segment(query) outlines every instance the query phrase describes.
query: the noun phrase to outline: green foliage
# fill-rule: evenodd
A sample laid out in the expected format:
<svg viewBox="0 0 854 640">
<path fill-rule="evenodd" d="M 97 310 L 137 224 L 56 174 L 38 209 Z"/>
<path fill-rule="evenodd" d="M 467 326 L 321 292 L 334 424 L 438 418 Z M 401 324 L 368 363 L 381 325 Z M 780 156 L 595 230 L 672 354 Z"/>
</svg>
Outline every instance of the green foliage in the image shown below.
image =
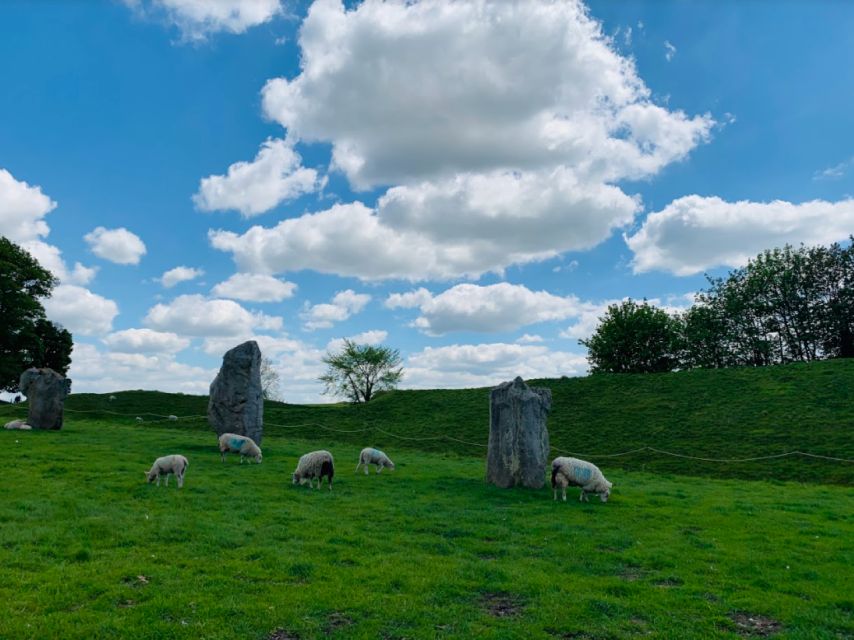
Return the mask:
<svg viewBox="0 0 854 640">
<path fill-rule="evenodd" d="M 396 388 L 403 376 L 400 354 L 398 350 L 383 346 L 357 344 L 346 338 L 343 346 L 338 353 L 328 352 L 322 361 L 327 365 L 327 372 L 318 379 L 325 384 L 324 393 L 346 398 L 353 403 L 368 403 L 377 392 Z"/>
<path fill-rule="evenodd" d="M 32 366 L 49 367 L 64 375 L 68 369 L 72 344 L 71 333 L 47 320 L 41 299 L 49 296 L 57 282 L 50 272 L 43 268 L 28 252 L 4 237 L 0 237 L 0 389 L 16 391 L 21 372 Z"/>
<path fill-rule="evenodd" d="M 610 305 L 591 338 L 578 341 L 588 348 L 588 357 L 592 373 L 650 373 L 672 371 L 678 364 L 680 327 L 677 320 L 664 311 L 645 302 L 638 304 L 630 299 L 619 304 Z"/>
<path fill-rule="evenodd" d="M 324 434 L 309 440 L 296 440 L 288 429 L 267 432 L 262 465 L 220 462 L 213 433 L 173 425 L 117 425 L 113 417 L 95 420 L 71 413 L 60 432 L 0 432 L 0 447 L 14 454 L 14 471 L 0 476 L 0 637 L 20 640 L 130 638 L 148 639 L 395 638 L 625 638 L 736 639 L 735 613 L 761 614 L 782 623 L 781 639 L 846 638 L 852 635 L 850 581 L 854 512 L 848 487 L 698 479 L 620 470 L 600 465 L 616 486 L 609 503 L 552 502 L 551 491 L 501 490 L 483 483 L 484 459 L 390 449 L 398 470 L 368 477 L 351 473 L 362 445 L 344 444 Z M 288 478 L 302 452 L 322 447 L 333 451 L 338 465 L 333 493 L 292 486 Z M 156 456 L 182 452 L 190 461 L 184 488 L 147 485 L 143 476 Z M 149 396 L 148 410 L 162 410 L 170 396 Z M 112 403 L 142 402 L 143 394 L 122 394 Z"/>
</svg>

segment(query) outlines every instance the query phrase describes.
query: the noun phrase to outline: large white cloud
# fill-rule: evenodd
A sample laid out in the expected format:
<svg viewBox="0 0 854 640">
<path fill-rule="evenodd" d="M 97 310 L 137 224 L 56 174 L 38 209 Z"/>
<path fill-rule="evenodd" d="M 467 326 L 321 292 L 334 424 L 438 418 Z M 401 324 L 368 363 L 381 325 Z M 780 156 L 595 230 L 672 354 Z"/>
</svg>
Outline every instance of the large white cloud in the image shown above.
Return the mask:
<svg viewBox="0 0 854 640">
<path fill-rule="evenodd" d="M 139 263 L 141 258 L 147 251 L 144 243 L 137 235 L 124 228 L 110 229 L 100 226 L 84 236 L 84 240 L 88 243 L 92 252 L 99 257 L 118 264 L 127 265 L 134 265 Z"/>
<path fill-rule="evenodd" d="M 192 280 L 204 274 L 203 269 L 183 266 L 178 266 L 163 273 L 160 279 L 162 285 L 167 288 L 170 288 L 181 282 Z"/>
<path fill-rule="evenodd" d="M 242 33 L 250 28 L 267 22 L 283 11 L 281 0 L 122 0 L 125 4 L 145 14 L 165 13 L 166 17 L 180 29 L 184 38 L 191 41 L 203 40 L 210 34 L 219 32 Z"/>
<path fill-rule="evenodd" d="M 346 339 L 360 345 L 375 345 L 382 344 L 388 336 L 388 332 L 384 330 L 370 330 L 346 337 Z M 345 343 L 345 338 L 335 338 L 327 343 L 326 348 L 328 352 L 338 352 L 343 348 Z"/>
<path fill-rule="evenodd" d="M 54 289 L 51 297 L 44 299 L 43 303 L 48 319 L 62 325 L 73 334 L 88 335 L 97 335 L 109 332 L 112 328 L 113 319 L 119 312 L 118 306 L 114 301 L 94 293 L 83 287 L 61 284 Z"/>
<path fill-rule="evenodd" d="M 112 352 L 152 354 L 174 354 L 190 346 L 190 340 L 169 332 L 161 332 L 143 328 L 133 328 L 111 333 L 102 340 Z"/>
<path fill-rule="evenodd" d="M 236 209 L 246 218 L 261 214 L 284 202 L 316 190 L 322 186 L 322 181 L 315 170 L 301 166 L 301 158 L 285 140 L 266 140 L 253 162 L 238 162 L 231 165 L 226 175 L 213 175 L 202 179 L 197 193 L 192 198 L 198 209 L 208 211 Z"/>
<path fill-rule="evenodd" d="M 662 210 L 650 214 L 637 232 L 624 238 L 634 254 L 633 265 L 635 273 L 661 269 L 679 275 L 690 275 L 715 266 L 740 266 L 762 251 L 787 244 L 825 244 L 846 239 L 854 227 L 854 199 L 831 202 L 817 200 L 796 204 L 784 201 L 760 202 L 744 201 L 728 202 L 720 198 L 691 195 L 675 200 Z"/>
<path fill-rule="evenodd" d="M 297 288 L 295 283 L 281 280 L 268 275 L 248 273 L 237 273 L 214 286 L 211 292 L 214 296 L 254 302 L 278 302 L 293 296 Z"/>
<path fill-rule="evenodd" d="M 167 304 L 160 303 L 151 308 L 145 318 L 144 323 L 155 330 L 175 333 L 182 336 L 233 336 L 250 333 L 254 330 L 276 330 L 282 327 L 282 318 L 251 312 L 232 300 L 212 299 L 196 294 L 179 296 Z"/>
<path fill-rule="evenodd" d="M 304 322 L 304 327 L 308 330 L 312 330 L 331 327 L 334 323 L 343 321 L 362 310 L 371 299 L 370 295 L 357 293 L 351 289 L 337 292 L 330 302 L 313 305 L 307 305 L 301 316 Z"/>
</svg>

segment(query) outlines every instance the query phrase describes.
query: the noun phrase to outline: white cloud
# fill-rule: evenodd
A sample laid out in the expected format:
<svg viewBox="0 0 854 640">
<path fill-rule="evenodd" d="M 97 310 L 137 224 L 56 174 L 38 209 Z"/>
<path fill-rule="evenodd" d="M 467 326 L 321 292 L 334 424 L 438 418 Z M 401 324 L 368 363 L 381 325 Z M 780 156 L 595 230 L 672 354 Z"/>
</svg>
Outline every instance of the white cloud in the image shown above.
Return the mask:
<svg viewBox="0 0 854 640">
<path fill-rule="evenodd" d="M 492 386 L 519 376 L 525 379 L 581 375 L 588 369 L 585 355 L 560 351 L 550 351 L 546 346 L 497 343 L 486 344 L 454 345 L 434 348 L 430 347 L 410 356 L 405 364 L 402 388 L 456 388 Z"/>
<path fill-rule="evenodd" d="M 637 232 L 624 238 L 634 254 L 633 267 L 636 273 L 658 270 L 669 271 L 677 275 L 690 275 L 717 266 L 737 267 L 764 250 L 789 244 L 827 244 L 845 239 L 854 227 L 854 200 L 848 199 L 833 203 L 819 200 L 796 204 L 784 201 L 756 202 L 746 201 L 728 202 L 719 198 L 690 195 L 675 200 L 662 210 L 650 214 Z"/>
<path fill-rule="evenodd" d="M 6 169 L 0 169 L 0 234 L 17 243 L 22 243 L 38 239 L 49 234 L 49 228 L 43 218 L 56 207 L 57 203 L 44 194 L 39 186 L 31 186 L 26 182 L 16 180 Z"/>
<path fill-rule="evenodd" d="M 139 353 L 103 352 L 91 344 L 75 342 L 71 357 L 69 376 L 73 381 L 73 391 L 78 392 L 102 393 L 119 390 L 140 389 L 207 395 L 210 384 L 217 372 L 217 368 L 206 368 L 187 365 L 176 361 L 172 355 L 166 354 L 147 355 Z M 169 407 L 162 407 L 161 414 L 173 413 Z"/>
<path fill-rule="evenodd" d="M 214 296 L 254 302 L 278 302 L 293 296 L 297 288 L 295 283 L 284 281 L 267 275 L 247 273 L 236 273 L 226 280 L 214 286 L 211 292 Z"/>
<path fill-rule="evenodd" d="M 192 280 L 203 275 L 204 271 L 201 269 L 183 266 L 178 266 L 163 273 L 160 279 L 161 284 L 166 288 L 170 288 L 181 282 Z"/>
<path fill-rule="evenodd" d="M 335 294 L 330 303 L 326 303 L 307 306 L 301 315 L 306 330 L 313 330 L 321 328 L 329 328 L 336 322 L 344 321 L 353 315 L 360 312 L 370 300 L 371 296 L 367 294 L 358 294 L 351 289 L 348 289 Z"/>
<path fill-rule="evenodd" d="M 43 303 L 47 316 L 50 320 L 61 324 L 73 334 L 88 335 L 96 335 L 109 332 L 112 328 L 112 321 L 119 312 L 117 304 L 113 301 L 96 294 L 82 287 L 62 284 L 54 289 L 51 297 L 44 299 Z"/>
<path fill-rule="evenodd" d="M 390 294 L 383 305 L 390 309 L 401 308 L 416 308 L 428 303 L 433 297 L 431 293 L 426 289 L 422 287 L 412 291 L 404 293 L 394 293 Z"/>
<path fill-rule="evenodd" d="M 151 14 L 156 15 L 165 14 L 166 18 L 180 29 L 184 38 L 190 41 L 202 41 L 210 34 L 221 32 L 240 34 L 252 27 L 265 23 L 281 13 L 283 9 L 280 0 L 123 0 L 125 4 L 145 15 Z"/>
<path fill-rule="evenodd" d="M 387 331 L 381 330 L 371 330 L 347 337 L 352 342 L 362 345 L 375 345 L 382 344 L 388 336 Z M 327 351 L 331 352 L 335 352 L 339 351 L 343 348 L 345 339 L 343 338 L 337 338 L 327 342 Z"/>
<path fill-rule="evenodd" d="M 95 255 L 112 262 L 125 265 L 138 264 L 142 255 L 147 251 L 145 245 L 138 236 L 124 228 L 110 229 L 100 226 L 84 236 L 84 240 L 89 244 L 91 250 Z"/>
<path fill-rule="evenodd" d="M 676 54 L 677 50 L 675 46 L 671 43 L 665 39 L 664 43 L 665 51 L 665 59 L 670 62 Z"/>
<path fill-rule="evenodd" d="M 22 243 L 22 247 L 28 251 L 40 264 L 54 275 L 62 283 L 66 284 L 85 285 L 93 280 L 98 271 L 98 267 L 87 267 L 76 261 L 74 267 L 70 270 L 61 256 L 61 250 L 56 246 L 37 240 Z"/>
<path fill-rule="evenodd" d="M 253 162 L 238 162 L 230 166 L 226 176 L 214 175 L 201 179 L 199 191 L 192 197 L 196 207 L 203 211 L 236 209 L 246 218 L 261 214 L 284 202 L 321 188 L 325 181 L 320 179 L 316 171 L 301 166 L 301 158 L 285 140 L 267 139 Z"/>
<path fill-rule="evenodd" d="M 251 313 L 233 300 L 209 299 L 197 294 L 179 296 L 167 304 L 158 304 L 151 308 L 145 318 L 144 323 L 155 330 L 171 332 L 184 336 L 198 336 L 202 337 L 231 336 L 251 333 L 253 329 L 270 330 L 281 329 L 283 319 L 259 313 Z"/>
<path fill-rule="evenodd" d="M 133 328 L 112 333 L 106 336 L 103 341 L 111 351 L 127 353 L 158 354 L 174 354 L 190 346 L 190 340 L 169 332 L 161 332 L 143 328 Z"/>
<path fill-rule="evenodd" d="M 486 286 L 467 284 L 457 285 L 427 300 L 423 300 L 419 306 L 421 316 L 415 320 L 414 325 L 429 335 L 441 335 L 456 331 L 496 332 L 513 330 L 529 324 L 553 320 L 561 320 L 578 315 L 581 307 L 580 301 L 575 296 L 565 297 L 556 296 L 545 291 L 534 292 L 522 285 L 500 283 Z"/>
<path fill-rule="evenodd" d="M 541 336 L 533 334 L 524 334 L 516 340 L 517 343 L 522 344 L 532 344 L 541 343 L 545 340 Z"/>
<path fill-rule="evenodd" d="M 841 162 L 836 165 L 826 168 L 820 171 L 815 172 L 812 179 L 815 181 L 828 180 L 836 180 L 845 176 L 848 170 L 854 163 L 854 156 L 845 161 Z"/>
</svg>

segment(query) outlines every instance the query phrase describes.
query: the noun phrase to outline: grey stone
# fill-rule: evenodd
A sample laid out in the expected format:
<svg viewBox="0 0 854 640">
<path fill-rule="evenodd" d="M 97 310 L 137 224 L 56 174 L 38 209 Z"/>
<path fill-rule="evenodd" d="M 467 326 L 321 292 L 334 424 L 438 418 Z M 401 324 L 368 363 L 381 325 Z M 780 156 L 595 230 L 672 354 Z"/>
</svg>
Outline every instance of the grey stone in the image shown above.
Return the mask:
<svg viewBox="0 0 854 640">
<path fill-rule="evenodd" d="M 211 385 L 208 409 L 208 421 L 217 434 L 232 433 L 247 436 L 260 446 L 263 435 L 263 404 L 261 380 L 261 352 L 256 341 L 248 341 L 228 351 L 224 354 L 222 367 Z"/>
<path fill-rule="evenodd" d="M 511 382 L 505 382 L 490 391 L 490 427 L 487 462 L 487 481 L 503 488 L 518 486 L 541 489 L 544 485 L 550 447 L 546 420 L 551 407 L 551 389 L 530 387 L 518 376 Z"/>
<path fill-rule="evenodd" d="M 20 378 L 19 387 L 22 393 L 26 395 L 29 403 L 27 423 L 35 429 L 52 430 L 60 430 L 63 425 L 63 417 L 64 401 L 70 391 L 71 380 L 48 368 L 30 368 L 23 372 Z"/>
</svg>

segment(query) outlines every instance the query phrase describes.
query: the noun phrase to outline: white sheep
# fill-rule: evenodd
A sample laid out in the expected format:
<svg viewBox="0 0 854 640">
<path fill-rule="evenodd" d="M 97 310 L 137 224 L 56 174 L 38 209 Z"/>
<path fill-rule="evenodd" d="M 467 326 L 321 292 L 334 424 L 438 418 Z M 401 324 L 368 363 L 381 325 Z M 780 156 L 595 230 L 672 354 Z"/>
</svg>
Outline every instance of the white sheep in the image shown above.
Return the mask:
<svg viewBox="0 0 854 640">
<path fill-rule="evenodd" d="M 164 456 L 156 459 L 151 468 L 146 474 L 148 483 L 157 481 L 157 486 L 160 486 L 160 480 L 161 476 L 166 476 L 165 484 L 168 488 L 169 474 L 173 474 L 176 476 L 179 488 L 183 487 L 184 474 L 189 464 L 187 458 L 181 455 L 174 454 L 172 455 Z"/>
<path fill-rule="evenodd" d="M 142 422 L 144 421 L 142 417 L 138 416 L 134 419 L 138 422 Z"/>
<path fill-rule="evenodd" d="M 357 473 L 360 465 L 364 465 L 364 471 L 365 475 L 369 475 L 368 464 L 375 464 L 377 467 L 377 474 L 381 473 L 382 469 L 387 466 L 390 470 L 395 470 L 395 465 L 385 453 L 375 448 L 367 447 L 360 452 L 359 461 L 356 468 Z"/>
<path fill-rule="evenodd" d="M 32 429 L 31 425 L 27 424 L 24 420 L 14 420 L 5 424 L 4 428 L 8 430 L 30 430 Z"/>
<path fill-rule="evenodd" d="M 221 461 L 225 462 L 225 452 L 232 452 L 240 454 L 240 463 L 242 464 L 245 457 L 252 457 L 260 464 L 262 461 L 262 451 L 252 439 L 246 436 L 230 433 L 223 433 L 219 438 L 219 449 L 221 453 Z"/>
<path fill-rule="evenodd" d="M 313 481 L 316 477 L 318 481 L 317 489 L 320 489 L 324 475 L 327 478 L 329 491 L 331 491 L 334 474 L 334 461 L 331 453 L 324 450 L 320 450 L 304 454 L 299 460 L 298 465 L 292 476 L 292 484 L 304 484 L 307 479 L 310 488 L 313 488 Z"/>
<path fill-rule="evenodd" d="M 113 401 L 117 399 L 116 396 L 112 395 L 109 396 L 109 401 Z"/>
<path fill-rule="evenodd" d="M 174 415 L 169 415 L 168 418 L 168 420 L 173 421 L 177 421 L 178 419 L 178 417 Z"/>
<path fill-rule="evenodd" d="M 596 493 L 602 502 L 607 502 L 613 484 L 606 479 L 598 467 L 590 462 L 570 457 L 558 457 L 553 460 L 551 481 L 555 500 L 557 500 L 557 487 L 562 488 L 562 500 L 566 500 L 566 486 L 577 486 L 581 487 L 580 501 L 588 501 L 587 493 Z"/>
</svg>

